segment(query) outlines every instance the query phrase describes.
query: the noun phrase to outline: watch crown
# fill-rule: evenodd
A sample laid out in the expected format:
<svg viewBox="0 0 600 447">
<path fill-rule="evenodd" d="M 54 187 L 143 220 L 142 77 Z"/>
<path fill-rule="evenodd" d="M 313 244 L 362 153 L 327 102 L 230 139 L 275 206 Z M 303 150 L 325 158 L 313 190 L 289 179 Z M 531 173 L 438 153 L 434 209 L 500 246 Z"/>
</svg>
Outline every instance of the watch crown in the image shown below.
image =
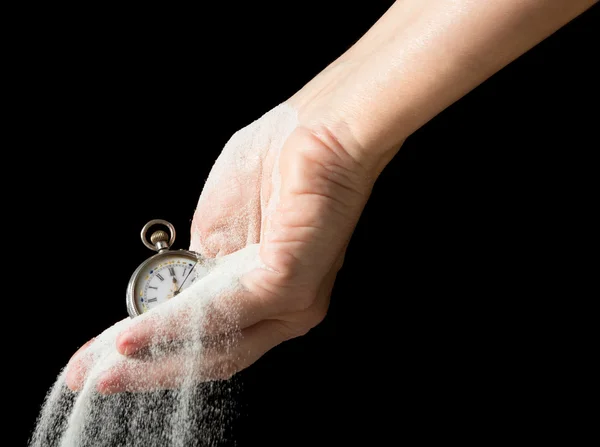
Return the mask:
<svg viewBox="0 0 600 447">
<path fill-rule="evenodd" d="M 156 245 L 157 243 L 162 242 L 167 242 L 169 239 L 169 235 L 164 231 L 160 230 L 153 233 L 150 238 L 151 242 Z"/>
<path fill-rule="evenodd" d="M 143 228 L 140 234 L 142 241 L 146 247 L 159 253 L 169 249 L 174 242 L 176 237 L 175 229 L 171 223 L 161 219 L 155 219 L 148 222 Z M 146 237 L 148 231 L 152 226 L 159 224 L 169 228 L 170 234 L 162 230 L 156 231 L 150 236 L 150 244 Z"/>
</svg>

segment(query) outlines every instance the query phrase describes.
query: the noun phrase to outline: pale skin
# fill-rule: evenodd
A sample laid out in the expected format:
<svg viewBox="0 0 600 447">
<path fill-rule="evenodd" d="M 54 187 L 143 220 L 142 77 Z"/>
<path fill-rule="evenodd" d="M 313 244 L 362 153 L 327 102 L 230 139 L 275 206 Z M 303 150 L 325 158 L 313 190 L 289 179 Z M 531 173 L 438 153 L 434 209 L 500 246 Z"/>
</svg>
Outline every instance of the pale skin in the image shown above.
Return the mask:
<svg viewBox="0 0 600 447">
<path fill-rule="evenodd" d="M 192 223 L 192 248 L 208 256 L 221 256 L 243 248 L 247 244 L 260 242 L 260 257 L 269 268 L 256 270 L 242 278 L 245 292 L 235 297 L 241 308 L 235 323 L 243 335 L 234 349 L 206 360 L 209 373 L 198 380 L 226 378 L 252 364 L 266 352 L 282 342 L 304 334 L 325 318 L 336 275 L 342 264 L 346 247 L 377 177 L 398 151 L 405 139 L 426 122 L 506 65 L 597 2 L 588 0 L 405 0 L 396 2 L 365 36 L 287 101 L 298 111 L 299 125 L 286 140 L 280 155 L 281 190 L 276 212 L 268 219 L 263 219 L 275 169 L 272 155 L 260 172 L 231 172 L 230 178 L 222 178 L 224 191 L 232 180 L 241 176 L 251 178 L 260 185 L 261 200 L 256 201 L 258 209 L 223 232 L 221 223 L 246 204 L 249 198 L 234 194 L 204 192 Z M 98 383 L 99 392 L 137 391 L 157 386 L 173 388 L 184 373 L 176 362 L 152 366 L 144 372 L 149 382 L 145 385 L 134 372 L 121 370 L 105 375 Z M 115 348 L 123 355 L 133 355 L 152 341 L 153 329 L 147 325 L 138 325 L 118 337 Z M 81 389 L 84 373 L 79 358 L 85 350 L 86 344 L 72 357 L 68 367 L 67 384 L 73 390 Z M 216 324 L 208 330 L 217 336 L 222 327 Z"/>
</svg>

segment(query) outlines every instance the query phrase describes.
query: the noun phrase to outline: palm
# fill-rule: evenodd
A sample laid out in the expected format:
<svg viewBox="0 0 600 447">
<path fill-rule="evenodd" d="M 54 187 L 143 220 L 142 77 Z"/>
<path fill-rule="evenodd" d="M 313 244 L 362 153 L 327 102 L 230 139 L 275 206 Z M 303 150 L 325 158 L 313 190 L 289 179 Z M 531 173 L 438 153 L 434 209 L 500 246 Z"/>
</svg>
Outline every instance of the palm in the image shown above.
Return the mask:
<svg viewBox="0 0 600 447">
<path fill-rule="evenodd" d="M 191 336 L 216 337 L 229 333 L 233 327 L 240 335 L 234 348 L 208 350 L 193 371 L 200 378 L 228 377 L 251 364 L 267 351 L 283 341 L 304 334 L 322 320 L 327 311 L 331 290 L 347 244 L 370 190 L 371 180 L 341 148 L 332 147 L 297 123 L 295 112 L 286 105 L 277 108 L 234 135 L 227 144 L 212 170 L 201 195 L 192 225 L 191 249 L 209 258 L 219 257 L 235 263 L 235 256 L 251 245 L 258 244 L 261 268 L 252 268 L 239 278 L 243 287 L 234 290 L 209 292 L 198 281 L 196 289 L 210 300 L 210 307 L 201 321 L 191 321 L 189 309 L 184 306 L 174 307 L 162 316 L 141 317 L 117 337 L 116 344 L 120 354 L 132 355 L 157 342 Z M 151 364 L 133 364 L 107 373 L 97 386 L 106 392 L 176 386 L 191 373 L 175 353 L 172 358 Z M 72 359 L 67 380 L 72 389 L 78 389 L 90 364 L 80 352 Z M 135 366 L 143 368 L 147 382 L 141 383 Z"/>
<path fill-rule="evenodd" d="M 329 148 L 311 133 L 301 128 L 293 129 L 281 116 L 267 115 L 242 130 L 230 140 L 213 169 L 200 198 L 192 226 L 192 249 L 208 256 L 222 256 L 241 249 L 249 244 L 261 242 L 261 259 L 271 270 L 260 269 L 246 279 L 245 284 L 252 293 L 269 296 L 258 297 L 262 303 L 268 300 L 272 311 L 279 309 L 279 320 L 286 323 L 291 336 L 305 332 L 319 322 L 327 308 L 329 295 L 347 243 L 369 191 L 368 180 L 356 174 L 356 166 Z M 278 129 L 281 133 L 275 134 L 265 129 Z"/>
</svg>

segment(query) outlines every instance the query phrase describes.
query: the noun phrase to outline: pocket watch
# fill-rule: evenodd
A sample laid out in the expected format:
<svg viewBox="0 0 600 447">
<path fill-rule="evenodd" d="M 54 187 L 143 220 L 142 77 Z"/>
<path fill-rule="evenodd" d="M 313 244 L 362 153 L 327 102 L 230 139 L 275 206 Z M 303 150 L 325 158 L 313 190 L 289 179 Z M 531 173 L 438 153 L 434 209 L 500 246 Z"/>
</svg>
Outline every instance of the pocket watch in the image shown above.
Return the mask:
<svg viewBox="0 0 600 447">
<path fill-rule="evenodd" d="M 209 272 L 202 262 L 203 258 L 197 253 L 183 249 L 175 250 L 169 250 L 175 240 L 176 234 L 174 226 L 170 223 L 161 219 L 155 219 L 148 222 L 141 231 L 141 237 L 144 245 L 150 249 L 158 252 L 139 265 L 132 275 L 128 284 L 126 301 L 129 316 L 133 318 L 173 298 L 200 278 Z M 150 237 L 150 243 L 146 238 L 148 230 L 152 227 L 159 224 L 168 228 L 170 235 L 162 230 L 154 231 Z"/>
</svg>

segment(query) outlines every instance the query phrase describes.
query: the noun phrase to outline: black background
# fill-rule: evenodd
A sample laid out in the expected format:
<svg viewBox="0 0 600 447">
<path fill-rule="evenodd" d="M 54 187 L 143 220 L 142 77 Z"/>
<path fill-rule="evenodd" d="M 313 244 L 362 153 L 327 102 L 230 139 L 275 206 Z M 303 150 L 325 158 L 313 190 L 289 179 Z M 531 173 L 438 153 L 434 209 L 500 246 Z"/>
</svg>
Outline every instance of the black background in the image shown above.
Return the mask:
<svg viewBox="0 0 600 447">
<path fill-rule="evenodd" d="M 551 367 L 547 355 L 561 350 L 560 329 L 566 323 L 550 315 L 579 293 L 587 273 L 577 254 L 592 233 L 588 218 L 593 210 L 592 153 L 598 149 L 597 119 L 598 93 L 593 39 L 599 38 L 594 7 L 526 54 L 413 134 L 381 176 L 357 228 L 336 284 L 327 320 L 304 337 L 282 344 L 240 375 L 239 416 L 232 425 L 238 445 L 266 444 L 278 440 L 280 445 L 370 439 L 367 444 L 437 438 L 461 440 L 501 437 L 532 424 L 537 410 L 553 405 L 544 389 Z M 214 160 L 231 134 L 290 96 L 352 44 L 376 21 L 392 2 L 339 2 L 287 4 L 272 5 L 257 3 L 225 4 L 195 11 L 175 7 L 65 11 L 34 12 L 45 32 L 32 36 L 22 60 L 22 102 L 14 114 L 23 125 L 15 152 L 25 158 L 15 167 L 21 187 L 14 184 L 8 195 L 16 200 L 9 223 L 19 234 L 12 241 L 29 254 L 21 263 L 16 308 L 6 311 L 26 321 L 11 329 L 18 358 L 13 362 L 18 445 L 29 436 L 45 394 L 71 355 L 85 341 L 126 316 L 125 288 L 133 269 L 151 253 L 139 242 L 139 230 L 151 218 L 166 218 L 178 228 L 177 248 L 187 248 L 194 207 Z"/>
</svg>

